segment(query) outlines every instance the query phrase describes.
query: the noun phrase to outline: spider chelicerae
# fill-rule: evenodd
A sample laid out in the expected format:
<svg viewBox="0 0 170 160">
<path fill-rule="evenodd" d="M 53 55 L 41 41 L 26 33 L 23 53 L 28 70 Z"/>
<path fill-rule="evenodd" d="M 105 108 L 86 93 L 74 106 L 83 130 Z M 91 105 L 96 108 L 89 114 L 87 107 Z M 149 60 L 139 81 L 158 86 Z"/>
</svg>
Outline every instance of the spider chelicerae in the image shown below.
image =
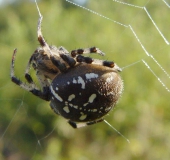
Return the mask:
<svg viewBox="0 0 170 160">
<path fill-rule="evenodd" d="M 66 119 L 67 119 L 69 124 L 74 128 L 78 128 L 84 126 L 94 124 L 103 121 L 103 117 L 114 107 L 118 100 L 121 95 L 123 88 L 123 83 L 119 74 L 118 74 L 121 70 L 114 62 L 95 59 L 88 57 L 84 57 L 83 54 L 96 53 L 101 55 L 105 55 L 102 51 L 95 47 L 90 48 L 73 50 L 69 53 L 64 47 L 57 47 L 48 45 L 43 36 L 41 30 L 41 24 L 43 18 L 37 4 L 35 0 L 36 5 L 39 15 L 37 32 L 38 36 L 38 40 L 41 47 L 37 48 L 32 55 L 29 60 L 25 73 L 25 79 L 28 81 L 25 83 L 20 80 L 15 76 L 14 67 L 15 58 L 17 50 L 15 49 L 13 53 L 11 67 L 11 80 L 22 88 L 28 91 L 42 99 L 48 101 L 50 101 L 50 105 L 56 114 L 60 115 Z M 41 87 L 41 90 L 37 87 L 29 73 L 31 66 L 33 67 L 35 71 Z"/>
</svg>

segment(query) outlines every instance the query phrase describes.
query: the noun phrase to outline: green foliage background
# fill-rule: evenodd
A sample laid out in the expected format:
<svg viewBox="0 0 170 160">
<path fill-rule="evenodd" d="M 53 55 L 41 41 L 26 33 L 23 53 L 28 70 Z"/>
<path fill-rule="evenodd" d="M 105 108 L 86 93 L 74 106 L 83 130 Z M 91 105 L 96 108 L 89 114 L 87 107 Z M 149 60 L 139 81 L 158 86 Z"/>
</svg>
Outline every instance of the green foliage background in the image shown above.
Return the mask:
<svg viewBox="0 0 170 160">
<path fill-rule="evenodd" d="M 124 82 L 124 92 L 117 106 L 105 119 L 126 137 L 130 140 L 130 144 L 120 135 L 103 122 L 95 125 L 75 130 L 71 128 L 63 118 L 56 115 L 51 111 L 48 103 L 21 89 L 10 81 L 10 70 L 11 56 L 14 48 L 18 48 L 15 68 L 17 76 L 24 81 L 24 73 L 29 57 L 38 46 L 36 30 L 38 15 L 34 2 L 26 1 L 18 1 L 12 5 L 5 6 L 0 8 L 0 81 L 0 159 L 5 160 L 25 160 L 29 159 L 36 160 L 88 160 L 99 159 L 116 160 L 120 159 L 125 160 L 148 160 L 152 159 L 157 160 L 168 160 L 170 157 L 170 109 L 169 92 L 161 85 L 157 79 L 140 60 L 144 59 L 164 83 L 170 88 L 169 78 L 163 72 L 145 53 L 129 28 L 124 27 L 91 13 L 78 7 L 71 5 L 63 0 L 43 0 L 38 4 L 44 17 L 43 22 L 43 33 L 48 43 L 58 46 L 63 46 L 69 50 L 96 46 L 103 50 L 106 54 L 105 59 L 114 60 L 121 67 L 125 67 L 135 62 L 139 62 L 124 69 L 121 75 Z M 114 1 L 91 0 L 85 6 L 123 24 L 130 24 L 139 37 L 148 52 L 152 54 L 169 74 L 170 64 L 170 48 L 163 40 L 147 16 L 143 9 L 124 6 L 113 2 Z M 169 32 L 170 24 L 170 11 L 161 0 L 136 2 L 131 0 L 127 2 L 143 6 L 146 4 L 147 9 L 169 42 L 170 36 Z M 35 79 L 34 70 L 31 73 Z M 96 55 L 95 58 L 102 58 Z"/>
</svg>

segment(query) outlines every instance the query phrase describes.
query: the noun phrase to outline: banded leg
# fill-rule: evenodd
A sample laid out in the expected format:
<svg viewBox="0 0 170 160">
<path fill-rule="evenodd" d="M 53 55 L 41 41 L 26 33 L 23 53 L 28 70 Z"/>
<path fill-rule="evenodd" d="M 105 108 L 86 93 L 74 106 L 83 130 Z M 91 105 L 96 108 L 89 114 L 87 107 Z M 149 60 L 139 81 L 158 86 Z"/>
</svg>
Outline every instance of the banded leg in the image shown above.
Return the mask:
<svg viewBox="0 0 170 160">
<path fill-rule="evenodd" d="M 61 58 L 61 59 L 56 55 L 51 55 L 50 58 L 52 62 L 60 71 L 61 72 L 65 72 L 67 71 L 67 67 L 65 63 L 63 62 L 65 62 L 70 66 L 68 67 L 72 67 L 75 66 L 76 62 L 74 58 L 72 56 L 71 58 L 67 50 L 63 47 L 59 47 L 59 54 Z"/>
<path fill-rule="evenodd" d="M 37 88 L 35 88 L 32 84 L 28 84 L 24 83 L 15 76 L 14 66 L 15 62 L 15 60 L 17 49 L 15 49 L 13 53 L 11 65 L 11 70 L 10 74 L 12 82 L 13 82 L 18 85 L 22 88 L 32 93 L 42 99 L 49 101 L 50 99 L 49 94 L 50 96 L 49 89 L 45 89 L 47 90 L 44 92 L 43 92 Z M 28 78 L 27 76 L 27 81 L 33 82 L 31 76 Z"/>
<path fill-rule="evenodd" d="M 39 50 L 35 50 L 35 52 L 34 52 L 29 60 L 28 65 L 27 63 L 27 67 L 25 71 L 25 77 L 28 83 L 30 83 L 34 88 L 38 88 L 33 81 L 33 80 L 29 73 L 31 66 L 34 62 L 34 59 L 37 52 L 40 53 L 40 52 Z M 38 72 L 37 70 L 36 75 L 39 81 L 40 85 L 41 86 L 42 86 L 43 91 L 45 87 L 46 88 L 50 86 L 50 84 L 46 77 L 40 72 Z M 36 70 L 36 66 L 33 65 L 34 70 Z"/>
<path fill-rule="evenodd" d="M 75 66 L 76 62 L 74 59 L 75 58 L 70 57 L 70 55 L 66 54 L 60 54 L 60 57 L 71 67 Z"/>
<path fill-rule="evenodd" d="M 37 30 L 38 40 L 40 44 L 44 50 L 45 52 L 49 52 L 52 56 L 52 54 L 51 50 L 49 46 L 46 42 L 44 38 L 41 30 L 41 26 L 43 18 L 42 14 L 41 13 L 37 3 L 36 0 L 35 1 L 35 2 L 38 12 L 39 16 Z"/>
<path fill-rule="evenodd" d="M 50 94 L 47 94 L 51 91 L 49 89 L 50 83 L 46 77 L 40 72 L 38 72 L 37 70 L 36 75 L 39 81 L 40 85 L 41 87 L 42 85 L 42 90 L 44 94 L 50 96 Z"/>
<path fill-rule="evenodd" d="M 94 61 L 93 59 L 89 57 L 85 57 L 81 55 L 78 55 L 76 58 L 77 62 L 81 62 L 79 63 L 84 62 L 90 64 Z"/>
<path fill-rule="evenodd" d="M 67 50 L 68 49 L 66 49 L 62 46 L 61 46 L 58 48 L 60 57 L 71 67 L 75 66 L 76 62 L 74 59 L 75 58 L 72 58 Z"/>
<path fill-rule="evenodd" d="M 61 61 L 59 57 L 54 55 L 51 55 L 50 58 L 52 62 L 60 71 L 61 72 L 66 72 L 67 68 L 66 64 L 65 63 Z"/>
<path fill-rule="evenodd" d="M 85 63 L 92 64 L 90 63 L 104 66 L 111 68 L 113 68 L 114 66 L 115 70 L 116 70 L 120 72 L 121 70 L 122 72 L 121 68 L 120 68 L 112 61 L 107 61 L 103 60 L 93 59 L 89 57 L 85 57 L 81 55 L 78 55 L 76 58 L 77 62 L 81 62 L 79 63 L 84 62 Z"/>
<path fill-rule="evenodd" d="M 74 128 L 79 128 L 84 127 L 88 125 L 92 125 L 103 121 L 104 119 L 103 118 L 95 121 L 94 121 L 83 123 L 77 123 L 70 120 L 67 122 Z"/>
<path fill-rule="evenodd" d="M 33 55 L 32 54 L 31 58 L 30 58 L 25 71 L 25 78 L 30 85 L 32 85 L 32 88 L 38 88 L 35 84 L 30 74 L 29 73 L 32 63 L 33 59 Z"/>
<path fill-rule="evenodd" d="M 93 64 L 102 65 L 110 68 L 114 68 L 115 71 L 121 72 L 123 70 L 118 66 L 117 65 L 117 64 L 112 61 L 108 61 L 102 60 L 94 59 Z"/>
<path fill-rule="evenodd" d="M 91 48 L 80 49 L 74 50 L 71 51 L 71 55 L 72 57 L 76 57 L 76 55 L 83 54 L 89 54 L 96 53 L 102 56 L 104 56 L 104 54 L 100 49 L 95 47 L 91 47 Z"/>
</svg>

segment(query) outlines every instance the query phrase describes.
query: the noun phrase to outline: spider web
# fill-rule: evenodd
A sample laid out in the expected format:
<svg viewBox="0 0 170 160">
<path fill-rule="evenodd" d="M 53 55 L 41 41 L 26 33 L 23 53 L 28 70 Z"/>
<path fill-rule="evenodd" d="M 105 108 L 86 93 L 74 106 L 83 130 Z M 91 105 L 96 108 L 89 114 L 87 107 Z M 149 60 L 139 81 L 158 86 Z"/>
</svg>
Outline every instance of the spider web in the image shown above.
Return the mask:
<svg viewBox="0 0 170 160">
<path fill-rule="evenodd" d="M 115 109 L 106 118 L 108 122 L 118 130 L 122 134 L 129 139 L 131 143 L 127 144 L 123 138 L 104 123 L 74 131 L 62 118 L 59 118 L 52 114 L 50 109 L 44 101 L 38 100 L 24 91 L 18 89 L 18 86 L 9 93 L 9 89 L 13 86 L 9 80 L 4 81 L 2 77 L 1 89 L 2 95 L 0 101 L 4 106 L 0 114 L 2 115 L 0 131 L 0 148 L 2 152 L 0 159 L 6 159 L 3 157 L 22 159 L 54 159 L 57 157 L 59 159 L 101 159 L 106 158 L 103 154 L 107 153 L 108 159 L 112 159 L 113 155 L 117 159 L 138 159 L 142 158 L 147 159 L 168 159 L 170 147 L 169 120 L 169 108 L 170 104 L 168 100 L 170 89 L 169 59 L 170 61 L 169 46 L 170 42 L 169 27 L 170 2 L 166 0 L 151 0 L 137 1 L 129 0 L 125 2 L 123 1 L 112 0 L 108 1 L 96 0 L 90 1 L 88 5 L 81 6 L 73 1 L 66 0 L 66 2 L 72 6 L 76 6 L 76 8 L 79 12 L 82 19 L 87 21 L 87 25 L 94 29 L 98 30 L 98 34 L 92 36 L 97 37 L 95 42 L 83 35 L 88 41 L 87 45 L 91 47 L 94 43 L 106 53 L 105 59 L 114 60 L 123 70 L 121 74 L 125 84 L 125 88 L 122 98 Z M 30 136 L 35 138 L 32 141 L 32 149 L 27 148 L 27 144 L 22 148 L 31 150 L 26 154 L 22 154 L 20 143 L 25 138 L 29 140 Z M 76 48 L 83 46 L 86 47 L 83 40 L 77 35 L 74 40 Z M 49 33 L 50 24 L 46 24 L 44 17 L 43 24 L 43 34 Z M 43 121 L 44 125 L 35 121 L 36 114 L 40 114 L 43 118 L 38 121 Z M 53 32 L 48 34 L 48 39 L 52 38 L 51 42 L 55 45 L 56 40 L 53 36 Z M 63 37 L 58 37 L 64 40 L 63 46 L 72 49 Z M 19 92 L 20 96 L 15 98 L 11 96 Z M 23 126 L 27 124 L 31 126 L 29 130 Z M 6 50 L 10 53 L 13 47 Z M 21 78 L 23 75 L 24 70 L 20 73 Z M 21 139 L 15 135 L 21 134 Z M 52 115 L 50 119 L 46 114 Z M 87 29 L 84 34 L 89 34 Z M 35 40 L 30 40 L 34 43 L 37 44 Z M 71 24 L 69 31 L 73 29 Z M 104 26 L 107 30 L 101 30 Z M 94 18 L 96 23 L 92 24 Z M 75 150 L 79 152 L 72 154 Z M 70 14 L 70 20 L 77 21 L 72 19 Z M 63 145 L 63 143 L 68 144 L 68 146 Z M 33 109 L 28 111 L 29 107 Z M 21 45 L 17 45 L 19 49 Z M 22 56 L 22 52 L 18 55 Z M 21 131 L 25 129 L 25 133 Z M 66 150 L 62 151 L 66 146 Z M 75 148 L 72 143 L 75 143 Z M 88 132 L 94 132 L 93 134 Z"/>
<path fill-rule="evenodd" d="M 88 8 L 86 8 L 75 3 L 71 1 L 67 0 L 66 1 L 68 2 L 78 6 L 79 7 L 84 9 L 90 12 L 108 20 L 112 21 L 112 22 L 124 27 L 130 29 L 132 33 L 140 45 L 146 55 L 152 59 L 165 74 L 168 77 L 166 78 L 170 78 L 170 76 L 167 72 L 162 66 L 154 57 L 152 54 L 150 54 L 142 43 L 137 34 L 135 31 L 135 30 L 131 24 L 125 24 L 118 21 L 114 20 L 95 11 Z M 159 34 L 164 41 L 166 45 L 169 45 L 169 42 L 166 37 L 161 31 L 154 20 L 151 15 L 147 9 L 147 5 L 143 6 L 140 6 L 124 2 L 115 0 L 113 0 L 113 2 L 121 4 L 125 6 L 127 6 L 140 9 L 143 10 L 144 14 L 146 14 Z M 154 71 L 144 59 L 141 59 L 141 61 L 152 73 L 162 85 L 168 92 L 170 92 L 169 88 L 166 85 L 157 75 Z M 170 8 L 169 3 L 163 0 L 162 2 L 164 2 L 167 7 Z M 122 68 L 123 69 L 126 67 Z"/>
</svg>

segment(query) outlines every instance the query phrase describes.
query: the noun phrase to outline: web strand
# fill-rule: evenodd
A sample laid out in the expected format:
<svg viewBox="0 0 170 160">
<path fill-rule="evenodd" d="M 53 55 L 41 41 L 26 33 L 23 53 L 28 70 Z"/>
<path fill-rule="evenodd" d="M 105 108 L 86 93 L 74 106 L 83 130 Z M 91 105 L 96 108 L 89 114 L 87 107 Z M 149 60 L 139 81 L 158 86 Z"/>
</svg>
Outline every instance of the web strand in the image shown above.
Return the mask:
<svg viewBox="0 0 170 160">
<path fill-rule="evenodd" d="M 169 9 L 170 7 L 170 5 L 164 0 L 162 0 L 166 5 Z"/>
<path fill-rule="evenodd" d="M 169 45 L 169 42 L 165 37 L 160 30 L 151 16 L 147 10 L 145 6 L 143 7 L 131 4 L 119 1 L 115 0 L 112 1 L 125 5 L 132 7 L 139 8 L 144 10 L 151 21 L 157 30 L 158 32 L 161 36 L 167 45 Z M 164 3 L 169 7 L 168 3 L 167 2 L 163 0 Z"/>
<path fill-rule="evenodd" d="M 121 136 L 125 139 L 126 139 L 127 142 L 130 143 L 130 140 L 128 139 L 123 135 L 115 128 L 108 122 L 105 120 L 103 121 L 109 126 Z"/>
<path fill-rule="evenodd" d="M 165 89 L 169 92 L 170 92 L 169 88 L 167 87 L 166 86 L 162 81 L 150 67 L 146 62 L 147 61 L 142 60 L 142 61 L 145 65 L 152 73 L 157 79 Z"/>
<path fill-rule="evenodd" d="M 68 2 L 83 9 L 88 11 L 94 14 L 96 14 L 96 15 L 101 17 L 105 19 L 113 22 L 119 25 L 126 27 L 129 27 L 126 25 L 121 23 L 114 20 L 99 13 L 94 11 L 82 6 L 75 3 L 71 1 L 67 0 L 66 1 Z"/>
<path fill-rule="evenodd" d="M 70 3 L 86 10 L 92 13 L 102 17 L 103 18 L 107 19 L 105 20 L 110 20 L 115 23 L 118 24 L 119 24 L 127 28 L 128 27 L 129 27 L 136 39 L 139 43 L 141 47 L 147 56 L 151 58 L 165 74 L 169 79 L 170 77 L 170 75 L 168 73 L 154 57 L 154 56 L 149 53 L 148 52 L 138 37 L 136 32 L 134 30 L 132 26 L 132 25 L 129 24 L 128 26 L 116 21 L 109 18 L 100 14 L 99 13 L 84 7 L 72 2 L 68 0 L 65 0 Z M 147 10 L 145 6 L 143 6 L 143 7 L 127 3 L 115 0 L 113 0 L 113 2 L 122 4 L 123 5 L 130 6 L 128 7 L 133 7 L 141 9 L 143 9 L 149 18 L 156 29 L 167 45 L 169 45 L 169 42 L 162 33 L 151 16 Z M 153 69 L 152 71 L 157 78 L 158 80 L 167 91 L 169 92 L 169 90 L 164 83 L 160 80 L 156 74 L 156 73 L 153 72 Z M 169 7 L 169 6 L 166 1 L 163 0 L 164 3 Z M 150 67 L 147 69 L 151 69 Z M 149 66 L 148 63 L 147 66 Z M 145 64 L 146 66 L 146 63 Z"/>
<path fill-rule="evenodd" d="M 149 63 L 146 62 L 145 57 L 148 57 L 154 65 L 158 67 L 168 80 L 169 78 L 170 80 L 170 75 L 166 69 L 161 65 L 161 63 L 160 59 L 154 57 L 154 53 L 149 51 L 141 39 L 140 36 L 135 28 L 132 23 L 127 24 L 123 23 L 120 23 L 118 19 L 118 21 L 106 16 L 99 13 L 93 10 L 80 5 L 68 0 L 64 0 L 67 2 L 78 7 L 83 9 L 100 17 L 105 19 L 106 21 L 110 21 L 117 25 L 127 28 L 125 29 L 130 31 L 130 33 L 135 40 L 139 45 L 139 49 L 140 47 L 144 56 L 143 57 L 132 62 L 121 68 L 123 69 L 123 70 L 130 67 L 134 67 L 140 64 L 144 65 L 147 70 L 154 76 L 156 81 L 158 81 L 160 85 L 163 89 L 169 93 L 170 91 L 169 87 L 163 82 L 165 82 L 163 78 L 162 79 Z M 147 6 L 148 5 L 150 1 L 148 0 L 146 4 L 143 6 L 136 5 L 116 0 L 112 0 L 114 4 L 115 3 L 119 3 L 122 7 L 122 5 L 129 7 L 132 7 L 137 9 L 144 13 L 148 18 L 148 21 L 152 23 L 151 24 L 156 32 L 158 33 L 160 38 L 164 44 L 165 44 L 168 48 L 170 43 L 168 40 L 167 35 L 163 33 L 156 20 L 152 17 L 152 13 L 150 11 Z M 1 138 L 0 136 L 0 140 L 2 140 L 8 131 L 17 115 L 21 110 L 21 108 L 23 105 L 25 94 L 24 92 L 22 99 L 21 97 L 21 102 L 17 108 L 11 119 L 9 123 L 3 132 Z M 32 160 L 37 151 L 38 146 L 39 147 L 43 150 L 43 148 L 42 141 L 46 139 L 55 131 L 56 127 L 55 127 L 46 135 L 41 137 L 43 137 L 44 138 L 40 138 L 35 134 L 36 139 L 37 143 L 36 147 L 35 152 L 32 158 Z M 128 139 L 123 135 L 108 122 L 105 120 L 103 121 L 121 136 L 130 144 L 130 140 Z M 162 0 L 161 3 L 163 3 L 165 8 L 169 9 L 170 7 L 170 6 L 166 0 Z M 38 7 L 36 0 L 35 1 L 40 18 L 42 18 L 42 16 Z M 41 35 L 41 29 L 39 29 L 38 35 Z M 130 56 L 126 54 L 132 54 L 130 53 L 125 53 L 125 56 Z M 121 17 L 121 10 L 119 14 Z M 27 114 L 28 119 L 30 118 Z M 114 30 L 113 33 L 114 35 Z M 123 42 L 123 37 L 122 40 Z M 137 54 L 139 53 L 134 53 Z"/>
</svg>

